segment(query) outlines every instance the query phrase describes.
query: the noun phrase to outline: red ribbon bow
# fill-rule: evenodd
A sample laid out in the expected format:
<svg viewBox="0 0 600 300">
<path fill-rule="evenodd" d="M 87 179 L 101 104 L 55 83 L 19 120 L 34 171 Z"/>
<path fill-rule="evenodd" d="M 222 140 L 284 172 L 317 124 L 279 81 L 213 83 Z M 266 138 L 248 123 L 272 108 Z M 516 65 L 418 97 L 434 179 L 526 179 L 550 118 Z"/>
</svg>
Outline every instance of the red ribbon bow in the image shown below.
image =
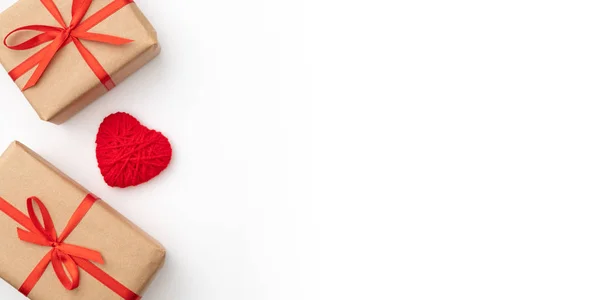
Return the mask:
<svg viewBox="0 0 600 300">
<path fill-rule="evenodd" d="M 55 272 L 58 278 L 67 290 L 73 290 L 79 286 L 79 270 L 74 258 L 85 259 L 104 264 L 104 260 L 99 252 L 86 248 L 70 244 L 64 243 L 63 242 L 77 225 L 83 216 L 81 213 L 74 215 L 62 234 L 58 237 L 51 217 L 45 205 L 36 197 L 27 198 L 27 208 L 30 220 L 29 224 L 22 224 L 28 231 L 18 228 L 17 230 L 19 239 L 31 243 L 52 248 L 47 254 L 50 258 Z M 43 227 L 36 214 L 33 205 L 33 201 L 37 204 L 40 210 L 44 224 Z M 40 266 L 44 269 L 49 265 L 47 264 Z M 69 275 L 68 277 L 65 272 L 65 267 Z M 42 261 L 48 260 L 44 258 Z"/>
<path fill-rule="evenodd" d="M 16 228 L 20 240 L 38 245 L 51 247 L 50 251 L 39 262 L 18 290 L 23 294 L 28 295 L 42 276 L 51 262 L 56 276 L 67 290 L 73 290 L 79 286 L 79 268 L 84 270 L 126 300 L 138 300 L 142 298 L 133 292 L 92 263 L 105 264 L 100 252 L 76 245 L 65 243 L 64 241 L 78 225 L 96 201 L 95 196 L 87 195 L 71 217 L 62 233 L 58 236 L 50 214 L 43 202 L 36 197 L 27 198 L 27 206 L 28 216 L 24 214 L 0 197 L 0 210 L 27 229 Z M 43 224 L 39 220 L 33 206 L 34 202 L 38 206 L 42 216 Z"/>
<path fill-rule="evenodd" d="M 82 57 L 105 87 L 110 91 L 115 85 L 110 76 L 89 50 L 81 43 L 80 39 L 115 45 L 122 45 L 132 42 L 132 40 L 104 34 L 87 32 L 92 28 L 123 7 L 133 2 L 133 0 L 115 0 L 82 22 L 82 20 L 91 5 L 92 0 L 73 0 L 72 9 L 72 18 L 69 26 L 67 26 L 53 0 L 39 0 L 62 27 L 58 27 L 43 25 L 32 25 L 20 27 L 7 34 L 4 40 L 4 46 L 14 50 L 27 50 L 51 41 L 51 43 L 33 55 L 9 72 L 12 79 L 16 80 L 33 68 L 37 66 L 33 74 L 24 87 L 23 91 L 37 84 L 57 52 L 72 41 L 75 45 Z M 37 31 L 41 33 L 34 37 L 17 45 L 11 46 L 6 42 L 10 36 L 18 31 Z"/>
</svg>

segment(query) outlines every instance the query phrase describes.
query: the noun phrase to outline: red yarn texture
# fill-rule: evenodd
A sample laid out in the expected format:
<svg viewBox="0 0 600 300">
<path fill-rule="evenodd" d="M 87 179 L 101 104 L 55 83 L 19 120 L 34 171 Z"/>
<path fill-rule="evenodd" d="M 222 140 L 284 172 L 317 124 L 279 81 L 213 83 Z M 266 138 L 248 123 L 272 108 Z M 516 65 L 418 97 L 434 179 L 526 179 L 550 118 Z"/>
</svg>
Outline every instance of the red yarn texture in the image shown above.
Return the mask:
<svg viewBox="0 0 600 300">
<path fill-rule="evenodd" d="M 170 163 L 172 155 L 172 148 L 167 138 L 161 133 L 143 126 L 137 119 L 126 113 L 120 112 L 107 116 L 99 127 L 96 142 L 96 154 L 98 165 L 106 183 L 110 186 L 123 188 L 131 186 L 135 186 L 148 181 L 160 174 Z"/>
</svg>

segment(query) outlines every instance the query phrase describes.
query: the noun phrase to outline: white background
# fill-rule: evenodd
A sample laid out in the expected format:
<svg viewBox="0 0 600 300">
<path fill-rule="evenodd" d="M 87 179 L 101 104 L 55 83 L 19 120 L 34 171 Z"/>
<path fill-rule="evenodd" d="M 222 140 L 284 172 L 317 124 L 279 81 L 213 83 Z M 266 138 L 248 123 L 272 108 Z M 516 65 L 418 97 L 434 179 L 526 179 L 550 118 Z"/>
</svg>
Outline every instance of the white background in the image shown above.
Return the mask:
<svg viewBox="0 0 600 300">
<path fill-rule="evenodd" d="M 137 2 L 159 32 L 164 51 L 156 60 L 61 127 L 41 122 L 6 74 L 0 75 L 0 147 L 15 139 L 21 140 L 107 201 L 163 243 L 168 251 L 167 264 L 144 298 L 150 300 L 428 299 L 524 299 L 600 299 L 600 287 L 600 5 L 598 1 L 482 0 L 363 1 L 313 0 L 236 0 L 204 1 L 141 1 Z M 174 159 L 169 169 L 158 178 L 138 188 L 112 189 L 105 185 L 95 164 L 94 145 L 96 130 L 104 116 L 124 110 L 169 136 L 174 147 Z M 21 299 L 20 295 L 5 284 L 0 284 L 1 299 Z M 2 10 L 14 1 L 0 0 Z"/>
</svg>

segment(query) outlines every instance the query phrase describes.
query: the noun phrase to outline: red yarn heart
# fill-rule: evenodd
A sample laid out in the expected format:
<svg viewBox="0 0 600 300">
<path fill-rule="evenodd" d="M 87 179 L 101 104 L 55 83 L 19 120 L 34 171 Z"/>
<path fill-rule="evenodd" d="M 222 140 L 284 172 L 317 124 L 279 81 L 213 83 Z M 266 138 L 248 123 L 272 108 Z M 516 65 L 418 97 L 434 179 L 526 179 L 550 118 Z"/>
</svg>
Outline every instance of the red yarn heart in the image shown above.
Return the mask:
<svg viewBox="0 0 600 300">
<path fill-rule="evenodd" d="M 104 119 L 99 128 L 96 141 L 96 154 L 98 165 L 106 183 L 110 186 L 123 188 L 131 186 L 135 186 L 148 181 L 160 174 L 169 165 L 172 155 L 172 148 L 167 138 L 161 133 L 143 126 L 136 118 L 126 113 L 119 112 L 110 115 Z"/>
</svg>

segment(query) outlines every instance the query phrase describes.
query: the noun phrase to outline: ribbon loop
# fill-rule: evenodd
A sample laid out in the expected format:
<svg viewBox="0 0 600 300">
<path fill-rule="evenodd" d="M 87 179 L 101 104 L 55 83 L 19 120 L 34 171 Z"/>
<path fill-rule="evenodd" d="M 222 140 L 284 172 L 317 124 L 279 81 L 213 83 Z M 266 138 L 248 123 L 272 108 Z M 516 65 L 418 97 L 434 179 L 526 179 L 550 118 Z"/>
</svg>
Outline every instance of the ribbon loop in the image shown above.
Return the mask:
<svg viewBox="0 0 600 300">
<path fill-rule="evenodd" d="M 52 258 L 51 262 L 56 275 L 64 287 L 68 290 L 73 290 L 79 286 L 79 270 L 77 265 L 73 259 L 68 255 L 64 255 L 61 251 L 57 251 L 56 247 L 52 254 Z M 65 267 L 68 273 L 68 277 L 65 271 Z"/>
<path fill-rule="evenodd" d="M 90 7 L 92 0 L 73 0 L 71 11 L 72 16 L 70 25 L 67 26 L 53 0 L 40 0 L 44 6 L 61 27 L 56 27 L 44 25 L 31 25 L 18 28 L 5 35 L 4 44 L 7 48 L 14 50 L 24 50 L 31 49 L 48 42 L 53 42 L 40 50 L 28 59 L 9 72 L 14 81 L 35 67 L 34 73 L 23 88 L 23 91 L 35 86 L 41 78 L 58 51 L 69 43 L 73 41 L 85 61 L 104 86 L 109 90 L 114 87 L 114 83 L 106 71 L 91 53 L 81 44 L 80 39 L 114 45 L 122 45 L 133 42 L 132 40 L 114 36 L 88 32 L 88 30 L 133 1 L 129 0 L 115 0 L 105 7 L 91 16 L 87 20 L 82 21 Z M 41 33 L 19 44 L 11 46 L 7 41 L 12 34 L 25 30 L 42 32 Z"/>
<path fill-rule="evenodd" d="M 19 228 L 17 230 L 19 239 L 30 243 L 39 245 L 44 246 L 52 246 L 53 242 L 48 240 L 46 236 L 40 234 L 27 231 L 26 231 Z"/>
<path fill-rule="evenodd" d="M 49 26 L 39 25 L 32 25 L 20 27 L 8 33 L 4 39 L 4 45 L 8 48 L 14 50 L 27 50 L 38 46 L 44 43 L 51 41 L 57 37 L 62 30 L 61 28 Z M 36 31 L 41 33 L 19 44 L 10 46 L 8 43 L 8 39 L 14 34 L 22 31 Z"/>
<path fill-rule="evenodd" d="M 32 222 L 37 229 L 42 234 L 46 237 L 48 241 L 53 242 L 57 241 L 57 234 L 54 225 L 53 221 L 45 205 L 36 197 L 31 197 L 27 199 L 27 208 L 29 216 Z M 34 201 L 36 203 L 40 210 L 44 224 L 43 227 L 39 220 L 34 209 L 33 205 Z"/>
<path fill-rule="evenodd" d="M 104 264 L 104 261 L 100 252 L 92 250 L 87 248 L 69 244 L 63 244 L 59 244 L 54 248 L 59 251 L 70 256 L 78 257 L 84 259 L 96 262 L 100 264 Z"/>
</svg>

